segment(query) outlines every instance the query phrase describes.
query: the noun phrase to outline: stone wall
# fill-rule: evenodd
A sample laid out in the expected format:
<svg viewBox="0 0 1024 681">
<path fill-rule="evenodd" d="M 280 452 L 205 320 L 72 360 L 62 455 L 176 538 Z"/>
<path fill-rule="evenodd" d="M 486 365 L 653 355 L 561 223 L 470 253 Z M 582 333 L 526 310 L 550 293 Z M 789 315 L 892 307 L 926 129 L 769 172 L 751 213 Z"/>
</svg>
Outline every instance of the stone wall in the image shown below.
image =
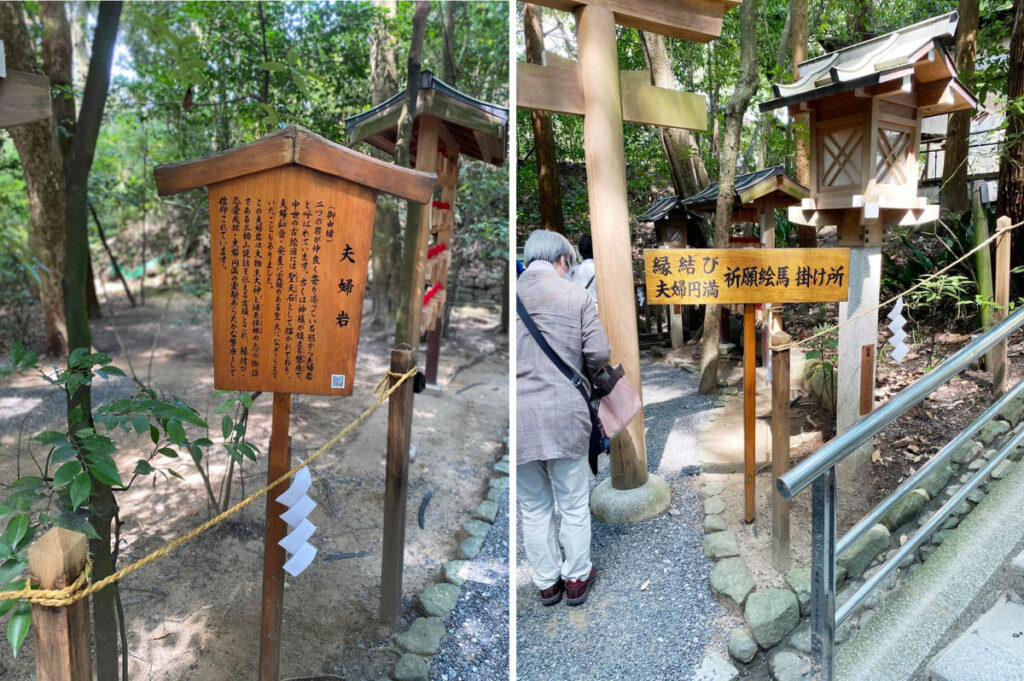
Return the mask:
<svg viewBox="0 0 1024 681">
<path fill-rule="evenodd" d="M 454 276 L 450 277 L 449 282 L 453 289 L 450 294 L 455 296 L 454 302 L 458 304 L 471 304 L 491 306 L 501 306 L 504 290 L 504 270 L 499 264 L 495 265 L 496 269 L 487 269 L 475 267 L 471 270 L 467 268 L 459 272 L 457 284 Z"/>
</svg>

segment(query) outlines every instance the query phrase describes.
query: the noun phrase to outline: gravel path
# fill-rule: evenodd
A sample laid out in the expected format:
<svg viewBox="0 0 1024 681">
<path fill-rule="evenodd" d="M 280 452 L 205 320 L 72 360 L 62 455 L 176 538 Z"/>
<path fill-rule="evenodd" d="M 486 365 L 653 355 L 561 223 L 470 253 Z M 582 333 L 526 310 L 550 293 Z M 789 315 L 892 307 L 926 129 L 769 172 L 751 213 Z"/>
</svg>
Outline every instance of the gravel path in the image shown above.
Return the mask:
<svg viewBox="0 0 1024 681">
<path fill-rule="evenodd" d="M 505 494 L 499 504 L 499 512 L 487 536 L 482 550 L 470 564 L 468 578 L 462 586 L 458 603 L 448 623 L 449 636 L 442 642 L 439 652 L 434 656 L 430 669 L 430 681 L 507 681 L 509 664 L 509 572 L 508 567 L 509 535 L 509 497 Z"/>
<path fill-rule="evenodd" d="M 648 681 L 692 679 L 709 651 L 720 656 L 729 629 L 736 624 L 711 595 L 706 582 L 712 566 L 702 553 L 703 517 L 696 462 L 697 434 L 715 400 L 697 395 L 695 376 L 670 367 L 644 362 L 643 371 L 649 469 L 664 476 L 673 490 L 673 507 L 670 513 L 633 525 L 611 525 L 592 521 L 592 556 L 599 578 L 586 605 L 577 608 L 540 606 L 531 578 L 532 572 L 519 545 L 517 559 L 517 672 L 519 681 L 642 679 Z M 591 481 L 595 485 L 608 476 L 606 456 L 599 475 Z"/>
</svg>

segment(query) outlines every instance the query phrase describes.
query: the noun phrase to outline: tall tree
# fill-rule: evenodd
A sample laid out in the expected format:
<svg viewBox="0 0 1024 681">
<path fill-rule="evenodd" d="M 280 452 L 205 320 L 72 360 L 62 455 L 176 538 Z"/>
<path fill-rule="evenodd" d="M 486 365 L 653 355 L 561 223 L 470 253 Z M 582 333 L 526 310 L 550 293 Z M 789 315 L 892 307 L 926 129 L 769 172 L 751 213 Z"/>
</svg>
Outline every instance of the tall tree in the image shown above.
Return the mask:
<svg viewBox="0 0 1024 681">
<path fill-rule="evenodd" d="M 455 12 L 460 3 L 448 1 L 443 3 L 442 40 L 443 80 L 453 87 L 457 87 L 458 75 L 457 63 L 455 53 Z"/>
<path fill-rule="evenodd" d="M 388 328 L 394 323 L 395 303 L 394 292 L 398 284 L 398 266 L 401 261 L 400 223 L 397 203 L 392 197 L 382 194 L 378 198 L 378 207 L 375 215 L 372 248 L 372 261 L 373 273 L 371 295 L 373 324 Z M 375 0 L 375 5 L 381 10 L 375 15 L 370 44 L 370 86 L 371 102 L 375 106 L 381 103 L 398 91 L 398 76 L 395 49 L 396 40 L 389 25 L 397 15 L 397 0 Z M 376 150 L 370 150 L 373 155 L 384 158 L 385 154 Z"/>
<path fill-rule="evenodd" d="M 421 256 L 418 252 L 418 234 L 421 212 L 424 208 L 410 201 L 407 205 L 406 223 L 403 241 L 402 264 L 399 288 L 399 303 L 396 318 L 395 344 L 406 343 L 415 350 L 419 344 L 419 329 L 414 327 L 411 305 L 419 303 L 419 294 L 413 291 L 416 259 Z M 395 152 L 395 164 L 409 168 L 413 122 L 418 94 L 422 66 L 421 61 L 426 22 L 431 3 L 421 0 L 416 3 L 416 8 L 413 20 L 413 29 L 407 61 L 407 81 L 406 94 L 399 120 Z"/>
<path fill-rule="evenodd" d="M 792 72 L 794 81 L 799 79 L 799 64 L 807 59 L 808 41 L 808 0 L 790 0 L 790 13 L 792 44 Z M 794 129 L 796 166 L 796 180 L 805 187 L 810 187 L 809 130 L 809 114 L 798 114 L 793 121 Z M 800 247 L 817 247 L 817 230 L 815 226 L 799 225 L 798 230 L 798 243 Z"/>
<path fill-rule="evenodd" d="M 121 2 L 100 3 L 86 84 L 70 150 L 64 164 L 66 183 L 65 219 L 66 233 L 65 307 L 69 348 L 90 350 L 92 342 L 87 311 L 86 282 L 89 270 L 87 225 L 88 183 L 110 82 L 113 54 L 122 6 Z M 98 678 L 115 680 L 119 678 L 117 659 L 118 648 L 115 603 L 117 598 L 116 585 L 94 594 L 93 601 Z M 95 577 L 101 579 L 113 573 L 114 567 L 111 550 L 111 525 L 117 512 L 117 505 L 110 485 L 94 478 L 90 506 L 98 536 L 89 541 Z M 86 383 L 73 392 L 68 399 L 68 424 L 70 433 L 93 427 L 90 386 Z"/>
<path fill-rule="evenodd" d="M 997 215 L 1010 217 L 1013 225 L 1024 221 L 1024 116 L 1021 112 L 1021 107 L 1024 102 L 1024 69 L 1014 66 L 1024 63 L 1024 0 L 1013 0 L 1013 19 L 1007 80 L 1007 98 L 1010 104 L 1007 108 L 1007 122 L 999 170 Z M 1016 235 L 1012 242 L 1014 266 L 1024 265 L 1024 239 Z"/>
<path fill-rule="evenodd" d="M 55 110 L 53 118 L 15 127 L 10 129 L 21 163 L 28 196 L 31 219 L 29 246 L 42 266 L 39 270 L 39 294 L 43 316 L 46 354 L 62 357 L 67 351 L 67 332 L 64 311 L 61 281 L 65 264 L 65 186 L 57 130 L 59 112 Z M 26 25 L 21 2 L 0 2 L 0 33 L 3 37 L 8 67 L 15 70 L 42 74 Z M 46 31 L 43 36 L 44 54 L 56 52 L 49 46 L 60 38 L 57 34 Z"/>
<path fill-rule="evenodd" d="M 944 160 L 942 180 L 940 191 L 940 203 L 943 213 L 958 215 L 968 210 L 970 205 L 967 182 L 968 169 L 969 135 L 973 111 L 956 111 L 949 118 L 944 149 Z M 975 69 L 979 16 L 979 0 L 959 0 L 959 22 L 957 31 L 955 61 L 961 79 L 970 85 Z"/>
<path fill-rule="evenodd" d="M 534 145 L 537 161 L 538 185 L 541 225 L 543 229 L 564 233 L 564 221 L 562 201 L 553 130 L 550 112 L 532 109 L 530 113 L 534 136 Z M 541 7 L 526 2 L 524 6 L 524 32 L 527 63 L 542 64 L 544 48 Z"/>
<path fill-rule="evenodd" d="M 714 228 L 714 247 L 727 248 L 731 222 L 738 154 L 744 114 L 752 97 L 756 93 L 759 80 L 757 57 L 757 9 L 756 0 L 743 0 L 740 11 L 740 62 L 738 79 L 732 95 L 723 110 L 723 124 L 724 132 L 721 147 L 721 165 Z M 718 373 L 718 352 L 720 329 L 720 307 L 716 305 L 706 305 L 699 382 L 699 393 L 712 394 L 717 391 Z"/>
<path fill-rule="evenodd" d="M 668 163 L 675 191 L 681 197 L 692 196 L 709 184 L 707 172 L 699 153 L 693 133 L 684 129 L 660 127 L 659 131 L 662 144 Z M 670 89 L 677 89 L 663 35 L 654 33 L 640 32 L 646 65 L 651 72 L 652 84 L 659 87 Z"/>
</svg>

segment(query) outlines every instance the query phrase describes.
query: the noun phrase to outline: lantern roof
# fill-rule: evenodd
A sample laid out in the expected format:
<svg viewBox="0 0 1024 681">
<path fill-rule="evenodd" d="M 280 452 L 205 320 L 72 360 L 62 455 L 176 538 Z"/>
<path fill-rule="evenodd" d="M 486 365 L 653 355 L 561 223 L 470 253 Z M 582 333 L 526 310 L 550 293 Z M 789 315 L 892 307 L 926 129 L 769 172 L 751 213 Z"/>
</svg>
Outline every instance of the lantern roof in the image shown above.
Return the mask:
<svg viewBox="0 0 1024 681">
<path fill-rule="evenodd" d="M 293 165 L 308 168 L 419 203 L 425 203 L 430 200 L 436 180 L 435 174 L 416 171 L 391 164 L 334 143 L 298 125 L 292 125 L 245 145 L 196 160 L 157 166 L 154 173 L 159 195 L 164 196 L 235 179 L 274 168 Z"/>
<path fill-rule="evenodd" d="M 410 157 L 415 158 L 418 139 L 419 119 L 425 115 L 435 116 L 442 124 L 441 140 L 446 143 L 452 142 L 458 145 L 459 153 L 500 167 L 505 163 L 509 112 L 507 108 L 479 100 L 448 85 L 428 70 L 422 70 L 414 120 Z M 346 118 L 344 122 L 352 144 L 364 141 L 392 155 L 397 141 L 398 124 L 406 93 L 404 88 L 385 101 L 366 111 Z"/>
<path fill-rule="evenodd" d="M 734 207 L 750 204 L 756 200 L 768 196 L 773 197 L 778 205 L 796 205 L 809 195 L 809 191 L 784 172 L 784 166 L 778 165 L 751 173 L 736 175 Z M 673 196 L 660 199 L 644 213 L 636 218 L 640 222 L 655 222 L 665 219 L 672 210 L 681 207 L 686 210 L 701 212 L 715 209 L 719 191 L 719 182 L 713 182 L 699 192 L 689 197 L 683 198 Z"/>
<path fill-rule="evenodd" d="M 786 106 L 791 107 L 854 91 L 859 95 L 878 96 L 895 92 L 918 90 L 934 94 L 923 98 L 918 108 L 922 118 L 976 107 L 977 99 L 957 78 L 957 69 L 943 42 L 953 37 L 958 23 L 958 13 L 953 11 L 800 63 L 798 67 L 799 79 L 791 83 L 777 83 L 772 86 L 776 98 L 760 105 L 762 112 Z"/>
</svg>

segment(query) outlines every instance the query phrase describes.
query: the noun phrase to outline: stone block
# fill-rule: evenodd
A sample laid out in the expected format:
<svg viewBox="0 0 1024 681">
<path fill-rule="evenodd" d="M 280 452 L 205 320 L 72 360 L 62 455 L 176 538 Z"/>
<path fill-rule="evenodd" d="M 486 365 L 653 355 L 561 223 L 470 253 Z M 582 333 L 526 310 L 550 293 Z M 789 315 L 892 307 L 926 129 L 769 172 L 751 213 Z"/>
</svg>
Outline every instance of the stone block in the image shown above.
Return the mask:
<svg viewBox="0 0 1024 681">
<path fill-rule="evenodd" d="M 741 610 L 746 598 L 755 590 L 755 583 L 746 563 L 742 557 L 722 559 L 714 568 L 709 578 L 709 584 L 712 592 L 722 600 L 724 605 L 738 612 Z"/>
<path fill-rule="evenodd" d="M 462 528 L 468 536 L 486 537 L 492 526 L 491 524 L 475 519 L 470 519 L 462 522 Z"/>
<path fill-rule="evenodd" d="M 465 582 L 468 575 L 468 570 L 469 562 L 465 560 L 453 560 L 445 563 L 442 567 L 442 576 L 448 582 L 456 586 L 460 586 Z"/>
<path fill-rule="evenodd" d="M 745 620 L 754 638 L 762 649 L 771 648 L 783 640 L 799 622 L 799 608 L 796 595 L 787 589 L 768 589 L 754 592 L 747 599 L 744 611 Z"/>
<path fill-rule="evenodd" d="M 476 537 L 472 536 L 465 539 L 460 542 L 459 553 L 459 557 L 466 560 L 471 560 L 477 556 L 482 549 L 484 541 L 484 537 Z"/>
<path fill-rule="evenodd" d="M 406 653 L 401 656 L 396 664 L 394 672 L 394 681 L 428 681 L 429 677 L 429 666 L 424 658 L 418 655 Z"/>
<path fill-rule="evenodd" d="M 734 557 L 739 555 L 739 548 L 735 535 L 729 531 L 723 531 L 704 536 L 703 549 L 706 556 L 712 560 L 720 560 L 726 558 Z"/>
<path fill-rule="evenodd" d="M 701 495 L 706 499 L 720 495 L 724 489 L 723 483 L 718 482 L 710 482 L 701 487 Z"/>
<path fill-rule="evenodd" d="M 437 653 L 441 641 L 447 633 L 443 620 L 438 617 L 420 617 L 413 621 L 409 629 L 398 637 L 397 642 L 402 649 L 410 653 L 423 656 L 431 656 Z"/>
<path fill-rule="evenodd" d="M 446 618 L 456 606 L 460 592 L 459 587 L 449 583 L 441 583 L 428 586 L 416 596 L 417 609 L 425 616 Z"/>
<path fill-rule="evenodd" d="M 483 500 L 477 507 L 474 512 L 474 516 L 489 523 L 493 523 L 497 514 L 498 508 L 497 504 L 493 501 L 487 500 Z"/>
<path fill-rule="evenodd" d="M 715 496 L 704 500 L 704 513 L 707 515 L 718 515 L 724 512 L 725 508 L 724 502 L 719 496 Z"/>
<path fill-rule="evenodd" d="M 948 463 L 941 464 L 923 479 L 920 486 L 927 492 L 930 499 L 936 497 L 956 471 L 955 467 Z"/>
<path fill-rule="evenodd" d="M 929 500 L 928 493 L 921 489 L 915 489 L 910 492 L 891 509 L 882 520 L 882 524 L 891 532 L 918 516 L 924 506 Z"/>
<path fill-rule="evenodd" d="M 837 559 L 837 564 L 845 568 L 850 579 L 856 579 L 860 577 L 877 555 L 889 547 L 890 541 L 890 532 L 884 524 L 877 524 L 854 543 L 842 554 Z M 913 491 L 909 496 L 914 496 L 917 490 Z"/>
<path fill-rule="evenodd" d="M 789 587 L 793 590 L 797 597 L 800 609 L 801 615 L 806 616 L 810 613 L 811 565 L 795 568 L 786 573 L 785 579 Z"/>
<path fill-rule="evenodd" d="M 758 651 L 758 645 L 746 628 L 739 627 L 732 630 L 728 645 L 728 650 L 731 656 L 743 664 L 749 663 L 756 655 Z"/>
<path fill-rule="evenodd" d="M 704 521 L 704 532 L 709 534 L 715 532 L 723 531 L 727 529 L 726 521 L 719 515 L 706 515 Z"/>
<path fill-rule="evenodd" d="M 986 445 L 990 444 L 1003 434 L 1009 432 L 1010 428 L 1010 424 L 998 418 L 995 418 L 982 426 L 977 436 L 979 441 Z"/>
<path fill-rule="evenodd" d="M 813 678 L 810 672 L 810 664 L 798 654 L 790 650 L 779 650 L 772 654 L 769 661 L 769 670 L 774 681 L 809 681 Z"/>
</svg>

